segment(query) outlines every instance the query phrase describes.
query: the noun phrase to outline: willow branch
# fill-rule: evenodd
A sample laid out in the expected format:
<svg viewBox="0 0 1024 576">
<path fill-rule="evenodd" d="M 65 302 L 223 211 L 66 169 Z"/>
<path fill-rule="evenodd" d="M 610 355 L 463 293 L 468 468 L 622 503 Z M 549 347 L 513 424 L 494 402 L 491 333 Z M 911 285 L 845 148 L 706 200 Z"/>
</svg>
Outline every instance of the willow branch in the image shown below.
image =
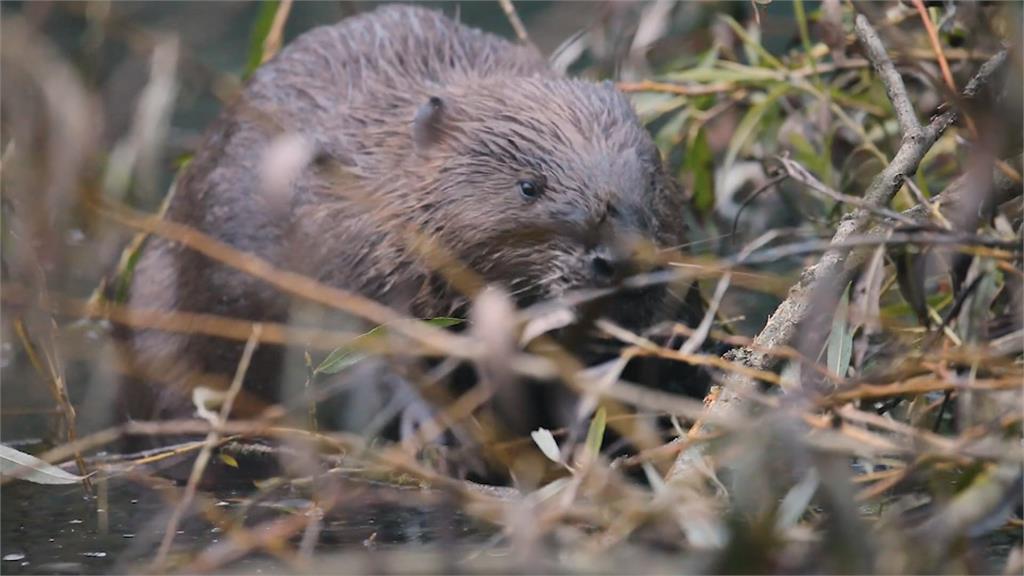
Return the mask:
<svg viewBox="0 0 1024 576">
<path fill-rule="evenodd" d="M 527 32 L 511 1 L 512 0 L 499 0 L 500 5 L 516 35 L 518 40 L 524 44 L 529 44 L 530 40 Z"/>
<path fill-rule="evenodd" d="M 856 16 L 855 29 L 858 38 L 867 51 L 867 55 L 877 73 L 881 78 L 886 89 L 887 95 L 895 110 L 897 118 L 904 136 L 915 133 L 921 128 L 913 107 L 909 98 L 902 78 L 894 65 L 875 30 L 863 14 Z"/>
<path fill-rule="evenodd" d="M 230 387 L 226 394 L 214 427 L 208 432 L 204 445 L 195 461 L 184 492 L 169 520 L 152 566 L 158 567 L 164 564 L 173 542 L 180 522 L 194 498 L 200 480 L 213 453 L 220 440 L 222 424 L 228 420 L 233 404 L 240 391 L 254 352 L 259 343 L 261 330 L 260 324 L 256 324 L 245 347 Z"/>
<path fill-rule="evenodd" d="M 833 248 L 824 253 L 819 261 L 802 272 L 799 282 L 791 288 L 786 298 L 770 317 L 761 332 L 755 337 L 751 346 L 733 350 L 726 354 L 727 359 L 741 365 L 760 370 L 773 369 L 778 357 L 762 351 L 793 342 L 801 325 L 811 311 L 814 295 L 849 276 L 864 251 L 853 251 L 843 248 Z M 950 125 L 956 120 L 958 113 L 954 108 L 932 119 L 927 126 L 904 134 L 902 142 L 892 161 L 875 177 L 864 194 L 864 201 L 875 207 L 886 207 L 902 186 L 905 179 L 914 174 L 925 155 Z M 734 418 L 742 405 L 742 398 L 755 390 L 756 382 L 740 373 L 734 372 L 724 376 L 718 400 L 708 408 L 708 413 L 718 419 Z M 859 208 L 847 214 L 841 221 L 831 241 L 832 246 L 843 246 L 850 238 L 867 231 L 872 219 L 872 212 L 864 208 Z M 983 65 L 964 91 L 964 97 L 971 98 L 988 81 L 1007 59 L 1004 50 L 993 57 Z M 692 469 L 693 454 L 682 453 L 669 474 L 673 477 Z M 851 259 L 850 254 L 859 255 Z"/>
</svg>

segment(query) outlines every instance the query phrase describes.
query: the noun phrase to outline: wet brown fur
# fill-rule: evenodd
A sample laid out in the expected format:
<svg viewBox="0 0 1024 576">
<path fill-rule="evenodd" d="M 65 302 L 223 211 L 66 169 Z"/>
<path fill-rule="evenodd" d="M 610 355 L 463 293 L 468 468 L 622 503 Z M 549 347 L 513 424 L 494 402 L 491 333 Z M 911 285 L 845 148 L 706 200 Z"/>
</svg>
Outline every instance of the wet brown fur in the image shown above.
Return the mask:
<svg viewBox="0 0 1024 576">
<path fill-rule="evenodd" d="M 303 34 L 254 74 L 240 98 L 216 122 L 181 179 L 167 217 L 196 228 L 232 246 L 339 287 L 365 294 L 420 318 L 461 313 L 466 300 L 442 281 L 409 242 L 419 234 L 452 254 L 487 281 L 503 285 L 523 302 L 560 295 L 569 289 L 596 285 L 590 255 L 615 239 L 637 238 L 659 247 L 678 245 L 682 238 L 682 198 L 664 172 L 657 151 L 626 98 L 610 86 L 556 75 L 536 51 L 459 24 L 434 11 L 418 7 L 388 6 Z M 262 282 L 167 241 L 153 238 L 145 247 L 130 289 L 131 306 L 208 313 L 256 320 L 288 322 L 292 300 Z M 168 367 L 164 378 L 184 382 L 196 371 L 230 376 L 241 354 L 242 344 L 202 337 L 139 330 L 124 337 L 134 362 Z M 311 144 L 317 155 L 293 183 L 284 211 L 261 191 L 260 170 L 268 143 L 283 133 L 297 134 Z M 143 402 L 134 388 L 125 398 L 133 417 L 158 418 L 179 414 L 189 404 L 180 390 L 165 388 Z M 281 350 L 265 347 L 254 358 L 247 389 L 275 402 L 274 378 L 281 370 Z M 546 191 L 535 200 L 522 197 L 516 183 L 523 178 L 543 179 Z M 441 105 L 433 114 L 422 111 L 432 97 Z"/>
</svg>

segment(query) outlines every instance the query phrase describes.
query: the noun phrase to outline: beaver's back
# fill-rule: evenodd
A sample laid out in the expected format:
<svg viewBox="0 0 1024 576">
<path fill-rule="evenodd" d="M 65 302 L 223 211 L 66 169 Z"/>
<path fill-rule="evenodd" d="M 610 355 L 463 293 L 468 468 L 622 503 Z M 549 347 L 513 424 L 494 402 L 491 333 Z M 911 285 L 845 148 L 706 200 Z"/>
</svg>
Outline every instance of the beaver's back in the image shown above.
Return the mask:
<svg viewBox="0 0 1024 576">
<path fill-rule="evenodd" d="M 409 130 L 416 108 L 442 87 L 476 78 L 550 74 L 542 57 L 536 51 L 451 21 L 437 11 L 411 6 L 388 6 L 301 34 L 253 74 L 237 101 L 221 114 L 179 180 L 166 217 L 195 228 L 235 248 L 261 257 L 283 268 L 302 268 L 303 256 L 289 252 L 294 212 L 283 211 L 263 191 L 262 175 L 269 144 L 282 135 L 295 134 L 314 147 L 319 160 L 334 160 L 371 187 L 389 175 L 409 152 Z M 131 307 L 204 313 L 264 321 L 288 321 L 289 299 L 267 284 L 161 238 L 152 238 L 146 245 L 135 270 L 129 298 Z M 195 373 L 230 375 L 240 357 L 241 344 L 200 336 L 142 330 L 122 335 L 133 364 L 155 367 L 167 385 L 189 388 L 196 380 Z M 163 388 L 153 397 L 147 387 L 134 386 L 125 400 L 133 417 L 161 418 L 192 410 L 183 391 Z M 353 253 L 375 246 L 385 260 L 385 247 L 375 244 L 373 226 L 363 226 L 357 215 L 345 214 L 346 221 L 327 224 L 347 228 L 347 246 L 333 246 L 336 268 L 346 267 L 346 250 Z M 252 372 L 269 381 L 279 370 L 279 352 L 271 349 L 258 353 Z M 310 182 L 301 178 L 291 187 L 297 202 L 308 201 Z M 342 288 L 374 292 L 372 284 L 356 285 L 334 279 Z M 258 384 L 246 387 L 273 401 L 275 393 Z"/>
<path fill-rule="evenodd" d="M 277 57 L 257 70 L 245 90 L 243 104 L 268 113 L 286 130 L 294 130 L 315 139 L 321 151 L 345 157 L 348 162 L 359 162 L 362 149 L 379 143 L 363 141 L 384 126 L 400 127 L 404 135 L 412 119 L 409 112 L 446 86 L 477 78 L 551 74 L 544 59 L 532 48 L 516 45 L 500 37 L 458 24 L 436 11 L 418 7 L 398 5 L 385 7 L 307 32 L 283 49 Z M 379 150 L 368 150 L 370 156 L 379 157 Z"/>
<path fill-rule="evenodd" d="M 291 42 L 272 60 L 255 71 L 237 102 L 224 111 L 208 134 L 182 179 L 169 212 L 170 218 L 190 224 L 241 249 L 273 259 L 275 255 L 267 250 L 281 245 L 283 219 L 259 194 L 267 144 L 282 134 L 294 133 L 313 146 L 319 159 L 337 162 L 374 189 L 378 180 L 394 177 L 397 166 L 411 153 L 410 126 L 417 107 L 446 86 L 480 78 L 552 75 L 543 58 L 533 49 L 457 23 L 430 9 L 400 5 L 385 7 L 309 31 Z"/>
</svg>

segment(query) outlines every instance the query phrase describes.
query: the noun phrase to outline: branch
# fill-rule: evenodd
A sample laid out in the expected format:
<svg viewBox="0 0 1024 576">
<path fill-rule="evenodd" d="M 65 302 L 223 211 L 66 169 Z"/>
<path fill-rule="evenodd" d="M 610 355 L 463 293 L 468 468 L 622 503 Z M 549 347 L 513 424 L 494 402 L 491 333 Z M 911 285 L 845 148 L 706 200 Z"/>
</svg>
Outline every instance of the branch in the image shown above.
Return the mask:
<svg viewBox="0 0 1024 576">
<path fill-rule="evenodd" d="M 530 44 L 530 40 L 528 34 L 511 1 L 512 0 L 499 0 L 499 3 L 518 39 L 522 44 L 526 45 Z"/>
<path fill-rule="evenodd" d="M 913 224 L 912 220 L 884 206 L 876 206 L 862 198 L 840 193 L 825 185 L 799 163 L 786 157 L 779 156 L 778 159 L 788 177 L 829 198 L 839 203 L 844 203 L 873 213 L 882 217 L 899 221 L 905 224 Z"/>
<path fill-rule="evenodd" d="M 948 62 L 945 56 L 940 43 L 937 31 L 922 0 L 911 0 L 920 17 L 928 35 L 929 41 L 937 59 L 944 80 L 951 93 L 956 93 L 956 88 Z"/>
<path fill-rule="evenodd" d="M 179 524 L 194 498 L 199 483 L 214 450 L 220 442 L 223 424 L 228 421 L 233 404 L 240 391 L 254 352 L 260 340 L 261 326 L 256 324 L 244 349 L 231 385 L 223 399 L 218 418 L 214 422 L 214 426 L 208 433 L 203 446 L 195 461 L 183 494 L 169 519 L 159 548 L 151 566 L 155 568 L 163 565 L 173 543 Z"/>
<path fill-rule="evenodd" d="M 872 216 L 871 210 L 859 208 L 844 216 L 830 243 L 836 247 L 826 252 L 818 262 L 803 271 L 798 282 L 768 320 L 764 328 L 753 340 L 752 345 L 730 351 L 725 358 L 738 364 L 760 370 L 767 370 L 774 367 L 777 357 L 763 351 L 791 344 L 811 310 L 814 296 L 827 287 L 847 277 L 864 256 L 864 251 L 850 251 L 841 247 L 852 237 L 866 232 Z M 936 117 L 925 127 L 904 134 L 902 143 L 893 159 L 871 183 L 864 195 L 864 201 L 873 207 L 886 207 L 902 186 L 905 178 L 915 173 L 925 155 L 949 126 L 956 120 L 958 113 L 952 109 Z M 723 378 L 719 398 L 706 412 L 717 420 L 735 417 L 742 406 L 742 398 L 755 391 L 756 381 L 734 371 Z M 1007 59 L 1004 50 L 986 62 L 964 90 L 964 97 L 970 98 L 987 82 Z M 680 454 L 668 478 L 693 472 L 694 455 L 687 451 Z M 889 86 L 886 75 L 881 76 L 894 98 L 906 97 L 901 80 L 898 88 Z M 897 110 L 903 105 L 894 103 Z"/>
<path fill-rule="evenodd" d="M 264 39 L 260 64 L 265 63 L 275 56 L 280 49 L 285 25 L 289 16 L 293 0 L 284 0 L 278 4 L 269 32 Z"/>
<path fill-rule="evenodd" d="M 896 69 L 876 32 L 867 19 L 863 14 L 858 14 L 855 23 L 855 31 L 862 45 L 866 48 L 868 57 L 874 68 L 881 78 L 886 89 L 887 95 L 894 107 L 899 124 L 905 137 L 918 131 L 920 127 L 916 114 L 908 96 L 903 80 Z"/>
</svg>

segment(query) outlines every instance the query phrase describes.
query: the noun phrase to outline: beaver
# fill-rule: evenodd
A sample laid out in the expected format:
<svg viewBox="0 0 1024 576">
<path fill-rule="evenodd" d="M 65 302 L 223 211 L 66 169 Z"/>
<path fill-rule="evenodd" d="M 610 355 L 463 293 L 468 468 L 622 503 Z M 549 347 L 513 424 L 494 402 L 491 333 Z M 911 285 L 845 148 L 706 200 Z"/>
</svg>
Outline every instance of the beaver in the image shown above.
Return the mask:
<svg viewBox="0 0 1024 576">
<path fill-rule="evenodd" d="M 392 5 L 305 32 L 254 72 L 237 101 L 221 113 L 180 178 L 165 217 L 194 228 L 226 244 L 329 285 L 365 295 L 419 318 L 465 315 L 468 297 L 454 288 L 413 244 L 426 237 L 487 283 L 502 286 L 522 306 L 584 288 L 609 286 L 631 272 L 638 245 L 669 249 L 683 243 L 683 194 L 667 173 L 657 149 L 626 97 L 609 84 L 568 78 L 552 71 L 536 50 L 466 26 L 428 8 Z M 129 307 L 211 314 L 257 321 L 292 322 L 293 299 L 268 284 L 167 239 L 153 237 L 143 247 L 128 290 Z M 120 335 L 135 366 L 159 366 L 164 386 L 130 386 L 122 396 L 129 417 L 140 419 L 180 417 L 194 411 L 187 391 L 199 373 L 230 377 L 242 356 L 243 343 L 208 336 L 127 329 Z M 271 404 L 280 400 L 279 378 L 285 358 L 281 347 L 259 346 L 249 368 L 244 389 Z M 675 298 L 664 289 L 652 288 L 621 297 L 607 312 L 633 327 L 656 319 Z M 267 194 L 266 167 L 283 140 L 309 152 L 285 185 L 286 194 Z"/>
</svg>

